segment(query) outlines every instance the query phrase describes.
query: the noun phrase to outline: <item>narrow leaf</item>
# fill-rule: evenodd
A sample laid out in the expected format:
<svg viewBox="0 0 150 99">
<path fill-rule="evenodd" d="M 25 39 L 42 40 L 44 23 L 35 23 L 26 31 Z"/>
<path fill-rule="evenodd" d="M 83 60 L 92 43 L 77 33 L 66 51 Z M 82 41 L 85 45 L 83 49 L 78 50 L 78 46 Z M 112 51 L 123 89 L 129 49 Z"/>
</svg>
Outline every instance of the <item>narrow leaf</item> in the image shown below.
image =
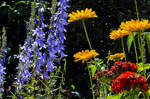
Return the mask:
<svg viewBox="0 0 150 99">
<path fill-rule="evenodd" d="M 128 52 L 130 52 L 131 46 L 135 36 L 136 36 L 137 32 L 135 32 L 131 33 L 128 37 L 127 40 Z"/>
<path fill-rule="evenodd" d="M 90 68 L 92 73 L 92 77 L 95 75 L 96 69 L 95 65 L 89 65 L 88 67 Z"/>
<path fill-rule="evenodd" d="M 144 38 L 147 42 L 148 50 L 150 53 L 150 33 L 146 33 L 144 34 Z"/>
</svg>

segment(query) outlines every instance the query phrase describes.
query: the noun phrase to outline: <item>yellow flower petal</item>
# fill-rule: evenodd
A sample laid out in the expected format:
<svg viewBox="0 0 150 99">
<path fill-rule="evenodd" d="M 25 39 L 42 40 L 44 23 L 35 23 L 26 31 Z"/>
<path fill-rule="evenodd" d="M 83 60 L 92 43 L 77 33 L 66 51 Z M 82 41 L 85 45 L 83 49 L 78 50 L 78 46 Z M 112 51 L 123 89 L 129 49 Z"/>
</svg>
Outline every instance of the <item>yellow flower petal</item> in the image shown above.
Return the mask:
<svg viewBox="0 0 150 99">
<path fill-rule="evenodd" d="M 97 18 L 98 17 L 95 12 L 96 11 L 92 11 L 91 7 L 90 9 L 86 8 L 85 10 L 80 10 L 82 11 L 77 10 L 76 12 L 73 12 L 67 15 L 69 16 L 68 22 L 72 22 L 83 19 L 90 18 Z"/>
<path fill-rule="evenodd" d="M 81 60 L 82 62 L 83 63 L 88 60 L 99 55 L 95 50 L 90 50 L 92 51 L 87 50 L 83 51 L 82 49 L 82 51 L 75 54 L 72 56 L 75 58 L 74 62 L 77 62 Z"/>
<path fill-rule="evenodd" d="M 125 30 L 117 29 L 119 30 L 114 30 L 111 32 L 109 36 L 110 36 L 110 39 L 117 40 L 115 39 L 121 38 L 125 36 L 130 34 L 132 32 L 130 31 Z"/>
<path fill-rule="evenodd" d="M 117 59 L 122 60 L 124 60 L 122 59 L 126 57 L 124 53 L 117 53 L 113 55 L 110 55 L 108 59 L 108 60 L 115 61 Z"/>
<path fill-rule="evenodd" d="M 132 18 L 132 20 L 124 22 L 121 23 L 120 27 L 121 29 L 133 32 L 133 31 L 144 30 L 150 28 L 150 25 L 149 20 L 141 20 L 143 21 L 137 20 L 133 20 Z"/>
</svg>

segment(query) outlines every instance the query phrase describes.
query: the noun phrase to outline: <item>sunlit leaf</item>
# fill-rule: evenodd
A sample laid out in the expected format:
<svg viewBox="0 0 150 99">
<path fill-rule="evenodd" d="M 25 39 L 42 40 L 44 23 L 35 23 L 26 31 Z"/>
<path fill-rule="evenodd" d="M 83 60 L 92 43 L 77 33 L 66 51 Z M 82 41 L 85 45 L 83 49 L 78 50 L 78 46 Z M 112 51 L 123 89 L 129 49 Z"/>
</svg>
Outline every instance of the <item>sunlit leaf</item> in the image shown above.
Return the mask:
<svg viewBox="0 0 150 99">
<path fill-rule="evenodd" d="M 15 5 L 23 3 L 23 4 L 27 3 L 24 1 L 19 1 L 15 3 Z"/>
<path fill-rule="evenodd" d="M 130 52 L 131 46 L 135 36 L 136 36 L 137 32 L 134 32 L 129 35 L 127 40 L 128 52 Z"/>
<path fill-rule="evenodd" d="M 95 74 L 96 70 L 96 66 L 94 65 L 89 65 L 88 67 L 90 68 L 92 73 L 92 78 Z"/>
<path fill-rule="evenodd" d="M 74 91 L 75 89 L 75 85 L 71 84 L 71 87 Z"/>
<path fill-rule="evenodd" d="M 144 70 L 150 69 L 150 64 L 144 64 Z"/>
<path fill-rule="evenodd" d="M 118 93 L 117 95 L 109 96 L 108 95 L 107 99 L 121 99 L 121 97 L 123 93 Z"/>
<path fill-rule="evenodd" d="M 142 71 L 145 70 L 150 69 L 150 64 L 143 64 L 142 66 L 142 63 L 139 63 L 138 66 L 138 71 Z"/>
<path fill-rule="evenodd" d="M 33 87 L 29 84 L 25 84 L 27 85 L 23 85 L 28 88 L 34 89 L 34 87 Z"/>
</svg>

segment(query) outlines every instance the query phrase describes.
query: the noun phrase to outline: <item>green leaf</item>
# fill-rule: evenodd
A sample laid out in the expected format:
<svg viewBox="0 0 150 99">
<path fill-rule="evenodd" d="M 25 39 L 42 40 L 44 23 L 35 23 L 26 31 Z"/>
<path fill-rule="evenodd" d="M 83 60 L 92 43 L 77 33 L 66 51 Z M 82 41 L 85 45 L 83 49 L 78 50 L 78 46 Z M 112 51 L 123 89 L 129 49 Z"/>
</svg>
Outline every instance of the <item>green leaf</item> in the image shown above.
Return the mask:
<svg viewBox="0 0 150 99">
<path fill-rule="evenodd" d="M 109 96 L 108 95 L 107 99 L 121 99 L 121 97 L 123 93 L 118 93 L 117 95 Z"/>
<path fill-rule="evenodd" d="M 150 64 L 143 64 L 142 66 L 142 63 L 139 63 L 138 66 L 138 71 L 142 71 L 145 70 L 150 69 Z"/>
<path fill-rule="evenodd" d="M 148 80 L 150 77 L 150 73 L 147 77 Z"/>
<path fill-rule="evenodd" d="M 24 1 L 19 1 L 15 3 L 15 5 L 23 3 L 23 4 L 27 3 Z"/>
<path fill-rule="evenodd" d="M 72 84 L 70 85 L 73 90 L 75 90 L 75 85 Z"/>
<path fill-rule="evenodd" d="M 144 64 L 144 70 L 150 69 L 150 64 Z"/>
<path fill-rule="evenodd" d="M 144 69 L 142 65 L 142 63 L 138 63 L 137 66 L 138 64 L 138 71 L 143 71 Z"/>
<path fill-rule="evenodd" d="M 128 52 L 130 52 L 130 49 L 135 36 L 136 36 L 137 32 L 135 32 L 131 33 L 128 37 L 127 40 Z"/>
<path fill-rule="evenodd" d="M 30 86 L 32 85 L 27 84 L 25 85 L 24 86 L 28 88 L 34 89 L 34 87 Z"/>
<path fill-rule="evenodd" d="M 90 68 L 92 73 L 92 78 L 95 74 L 96 70 L 96 66 L 94 65 L 89 65 L 88 67 Z"/>
<path fill-rule="evenodd" d="M 138 97 L 143 93 L 140 91 L 137 96 Z"/>
<path fill-rule="evenodd" d="M 149 96 L 150 96 L 150 89 L 149 89 L 146 94 Z"/>
<path fill-rule="evenodd" d="M 14 10 L 17 5 L 20 4 L 26 4 L 25 0 L 21 1 L 16 2 L 14 7 L 11 7 L 11 5 L 8 5 L 7 2 L 3 2 L 0 6 L 1 7 L 6 7 L 7 6 L 10 10 Z"/>
<path fill-rule="evenodd" d="M 144 34 L 144 38 L 147 42 L 148 50 L 150 53 L 150 33 L 144 33 L 143 36 Z"/>
</svg>

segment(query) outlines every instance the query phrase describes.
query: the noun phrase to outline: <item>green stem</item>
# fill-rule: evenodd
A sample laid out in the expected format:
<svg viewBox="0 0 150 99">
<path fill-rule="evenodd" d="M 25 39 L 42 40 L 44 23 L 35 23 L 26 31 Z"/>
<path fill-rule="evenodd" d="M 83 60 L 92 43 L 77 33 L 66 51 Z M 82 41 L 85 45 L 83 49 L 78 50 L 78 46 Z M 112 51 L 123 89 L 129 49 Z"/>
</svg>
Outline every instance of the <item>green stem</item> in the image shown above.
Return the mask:
<svg viewBox="0 0 150 99">
<path fill-rule="evenodd" d="M 144 69 L 144 58 L 143 53 L 144 55 L 143 48 L 144 50 L 143 45 L 143 43 L 142 45 L 143 41 L 141 31 L 139 31 L 138 35 L 138 39 L 139 49 L 141 54 L 142 64 Z M 137 2 L 138 1 L 134 0 L 136 11 L 138 21 L 139 19 L 139 14 L 138 9 Z M 145 70 L 144 72 L 144 76 L 146 77 Z"/>
<path fill-rule="evenodd" d="M 121 38 L 122 48 L 124 54 L 126 55 L 124 45 L 123 38 Z M 125 58 L 125 62 L 127 62 L 126 56 Z"/>
<path fill-rule="evenodd" d="M 142 64 L 144 64 L 144 60 L 143 51 L 144 47 L 143 49 L 143 41 L 142 36 L 140 31 L 139 36 L 140 34 L 140 39 L 141 43 L 140 41 L 141 45 L 141 54 Z"/>
<path fill-rule="evenodd" d="M 64 63 L 65 61 L 63 71 L 61 78 L 62 77 L 59 88 L 58 99 L 60 99 L 61 94 L 62 86 L 65 80 L 64 74 L 65 76 L 66 72 L 66 59 L 64 59 Z"/>
<path fill-rule="evenodd" d="M 87 40 L 90 48 L 92 51 L 92 47 L 88 36 L 87 30 L 85 24 L 84 19 L 80 20 L 82 21 L 83 26 Z"/>
<path fill-rule="evenodd" d="M 139 14 L 138 9 L 137 2 L 138 1 L 134 0 L 135 7 L 136 9 L 137 18 L 139 21 Z"/>
<path fill-rule="evenodd" d="M 145 99 L 146 99 L 146 97 L 144 93 L 142 93 L 144 98 Z"/>
<path fill-rule="evenodd" d="M 94 93 L 92 80 L 91 75 L 91 73 L 89 69 L 88 64 L 87 66 L 90 79 L 91 89 L 92 87 L 92 93 L 93 99 L 95 99 L 95 97 Z"/>
<path fill-rule="evenodd" d="M 134 46 L 136 58 L 136 62 L 138 65 L 138 58 L 136 46 L 135 40 L 132 32 Z"/>
<path fill-rule="evenodd" d="M 141 31 L 139 33 L 140 37 L 139 35 L 140 39 L 141 43 L 140 41 L 141 47 L 141 51 L 140 49 L 142 62 L 143 69 L 144 67 L 144 52 L 143 39 Z M 142 72 L 144 73 L 144 77 L 146 77 L 146 73 L 145 70 Z"/>
<path fill-rule="evenodd" d="M 101 84 L 99 87 L 99 99 L 101 99 L 101 90 L 100 92 L 101 88 Z"/>
</svg>

